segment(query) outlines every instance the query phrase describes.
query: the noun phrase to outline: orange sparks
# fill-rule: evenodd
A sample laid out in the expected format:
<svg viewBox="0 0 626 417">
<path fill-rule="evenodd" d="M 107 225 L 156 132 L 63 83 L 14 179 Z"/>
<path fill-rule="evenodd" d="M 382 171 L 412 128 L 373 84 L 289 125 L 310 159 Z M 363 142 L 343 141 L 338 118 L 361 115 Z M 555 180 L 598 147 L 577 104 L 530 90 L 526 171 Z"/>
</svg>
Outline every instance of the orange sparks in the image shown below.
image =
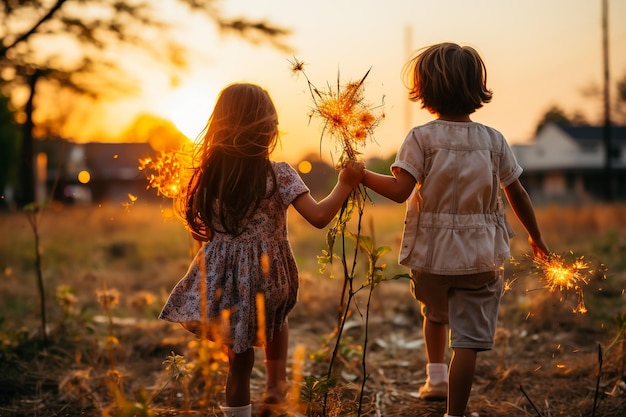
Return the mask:
<svg viewBox="0 0 626 417">
<path fill-rule="evenodd" d="M 134 204 L 137 201 L 138 197 L 132 194 L 128 193 L 127 195 L 128 197 L 128 201 L 123 202 L 122 205 L 124 207 L 126 211 L 129 211 L 130 209 Z"/>
<path fill-rule="evenodd" d="M 176 198 L 181 196 L 185 181 L 183 177 L 183 165 L 181 161 L 181 157 L 180 152 L 161 152 L 154 158 L 149 157 L 140 160 L 139 170 L 146 171 L 146 176 L 149 183 L 147 188 L 155 188 L 160 195 L 170 198 Z"/>
<path fill-rule="evenodd" d="M 590 264 L 584 260 L 584 257 L 577 257 L 572 263 L 568 263 L 566 259 L 562 256 L 557 254 L 551 254 L 546 258 L 534 257 L 533 262 L 542 274 L 545 287 L 552 292 L 557 291 L 564 293 L 571 291 L 575 292 L 578 298 L 577 306 L 573 311 L 583 314 L 588 312 L 584 302 L 584 296 L 582 286 L 584 284 L 588 284 L 589 280 L 588 273 Z"/>
</svg>

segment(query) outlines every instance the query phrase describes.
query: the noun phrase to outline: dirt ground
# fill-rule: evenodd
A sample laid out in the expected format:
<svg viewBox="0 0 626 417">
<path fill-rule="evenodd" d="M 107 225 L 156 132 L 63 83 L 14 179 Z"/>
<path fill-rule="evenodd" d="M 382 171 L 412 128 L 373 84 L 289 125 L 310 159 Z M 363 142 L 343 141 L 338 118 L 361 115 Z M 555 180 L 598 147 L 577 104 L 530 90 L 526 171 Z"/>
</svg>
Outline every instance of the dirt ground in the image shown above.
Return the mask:
<svg viewBox="0 0 626 417">
<path fill-rule="evenodd" d="M 0 416 L 214 416 L 219 416 L 218 404 L 222 403 L 226 367 L 219 347 L 202 345 L 182 328 L 155 319 L 175 277 L 183 274 L 189 260 L 184 248 L 187 237 L 178 227 L 165 222 L 159 227 L 142 212 L 123 222 L 108 212 L 100 216 L 81 211 L 52 213 L 42 229 L 45 279 L 49 294 L 47 343 L 42 342 L 34 274 L 31 264 L 32 237 L 21 216 L 0 216 L 0 226 L 12 239 L 1 241 L 0 262 L 4 272 L 0 294 Z M 527 267 L 507 267 L 507 279 L 514 282 L 503 298 L 495 350 L 480 353 L 467 417 L 523 416 L 626 417 L 626 347 L 623 340 L 626 317 L 625 233 L 612 225 L 621 209 L 609 215 L 574 214 L 594 220 L 560 232 L 566 242 L 554 249 L 571 248 L 609 263 L 609 275 L 594 274 L 584 292 L 588 314 L 572 313 L 572 299 L 536 287 Z M 328 374 L 331 353 L 335 347 L 341 278 L 330 279 L 318 274 L 314 254 L 311 261 L 301 260 L 301 299 L 289 318 L 290 338 L 289 376 L 294 388 L 291 394 L 292 406 L 284 416 L 444 416 L 445 402 L 424 402 L 415 393 L 424 380 L 426 359 L 421 330 L 422 320 L 417 303 L 410 296 L 406 279 L 380 283 L 367 310 L 366 290 L 359 292 L 343 331 L 332 373 L 339 379 L 326 396 L 320 394 L 325 382 L 312 383 Z M 251 384 L 254 415 L 263 416 L 260 401 L 264 388 L 263 351 L 259 350 Z M 319 254 L 318 248 L 304 247 L 306 242 L 323 242 L 323 235 L 307 235 L 309 229 L 292 225 L 294 252 Z M 119 291 L 120 305 L 107 312 L 98 307 L 94 294 L 103 290 L 102 281 Z M 185 376 L 172 381 L 172 369 L 166 369 L 171 354 L 186 362 Z M 540 215 L 540 223 L 555 226 L 565 214 L 562 210 Z M 601 220 L 618 235 L 593 236 Z M 390 254 L 389 269 L 393 268 L 395 254 Z M 370 311 L 367 329 L 364 314 Z M 151 230 L 149 236 L 136 230 Z M 58 288 L 71 288 L 65 294 Z"/>
<path fill-rule="evenodd" d="M 213 394 L 213 404 L 202 404 L 204 386 L 201 378 L 192 379 L 189 388 L 190 401 L 186 407 L 182 397 L 183 389 L 175 384 L 165 384 L 164 359 L 173 352 L 190 360 L 193 356 L 193 338 L 176 326 L 152 320 L 115 320 L 112 330 L 118 339 L 113 361 L 106 354 L 101 342 L 109 327 L 101 315 L 93 324 L 93 336 L 83 336 L 81 341 L 56 341 L 45 350 L 27 342 L 17 352 L 2 351 L 0 416 L 143 415 L 135 409 L 130 414 L 122 412 L 124 402 L 115 399 L 105 384 L 111 377 L 111 368 L 127 393 L 127 401 L 134 401 L 142 395 L 154 397 L 143 410 L 154 415 L 218 415 L 216 405 L 223 398 L 221 392 Z M 607 332 L 584 328 L 571 328 L 571 324 L 530 333 L 524 327 L 499 329 L 497 349 L 480 354 L 467 416 L 594 416 L 617 417 L 626 415 L 626 393 L 619 345 L 605 356 L 600 380 L 597 378 L 599 367 L 599 348 Z M 425 402 L 417 397 L 416 390 L 425 380 L 425 355 L 421 331 L 421 317 L 403 282 L 386 283 L 375 299 L 368 329 L 366 365 L 367 379 L 362 400 L 361 416 L 444 416 L 445 402 Z M 302 361 L 290 356 L 289 367 L 291 379 L 297 378 L 295 368 L 301 365 L 303 375 L 324 376 L 328 370 L 328 355 L 334 344 L 323 339 L 333 330 L 336 301 L 327 298 L 326 310 L 322 300 L 315 300 L 315 306 L 303 304 L 297 307 L 290 319 L 291 353 L 303 346 L 308 354 Z M 362 377 L 362 343 L 364 324 L 356 311 L 343 328 L 341 356 L 334 367 L 341 379 L 329 397 L 326 416 L 357 416 Z M 263 354 L 259 349 L 252 381 L 253 409 L 258 417 L 263 415 L 259 402 L 264 388 Z M 308 412 L 305 404 L 285 415 L 322 415 L 319 397 Z M 213 381 L 223 382 L 224 362 L 217 359 L 218 368 L 213 368 Z"/>
</svg>

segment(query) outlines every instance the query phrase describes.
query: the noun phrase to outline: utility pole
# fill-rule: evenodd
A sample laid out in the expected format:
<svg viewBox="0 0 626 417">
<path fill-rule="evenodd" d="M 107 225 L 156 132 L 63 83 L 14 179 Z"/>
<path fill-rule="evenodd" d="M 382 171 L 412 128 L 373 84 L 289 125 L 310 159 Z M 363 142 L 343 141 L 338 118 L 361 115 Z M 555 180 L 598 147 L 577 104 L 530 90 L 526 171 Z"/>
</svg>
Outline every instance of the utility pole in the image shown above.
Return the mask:
<svg viewBox="0 0 626 417">
<path fill-rule="evenodd" d="M 613 184 L 612 159 L 613 155 L 611 135 L 610 95 L 609 92 L 610 88 L 609 67 L 609 51 L 608 28 L 608 0 L 602 0 L 602 37 L 603 59 L 604 105 L 603 141 L 605 152 L 605 164 L 604 168 L 605 178 L 605 198 L 607 202 L 612 202 L 614 197 Z"/>
<path fill-rule="evenodd" d="M 411 58 L 413 53 L 412 44 L 412 27 L 410 24 L 406 24 L 404 32 L 404 45 L 405 53 L 404 62 L 406 63 Z M 405 135 L 413 127 L 412 120 L 412 108 L 411 103 L 405 96 L 404 105 L 404 115 Z"/>
</svg>

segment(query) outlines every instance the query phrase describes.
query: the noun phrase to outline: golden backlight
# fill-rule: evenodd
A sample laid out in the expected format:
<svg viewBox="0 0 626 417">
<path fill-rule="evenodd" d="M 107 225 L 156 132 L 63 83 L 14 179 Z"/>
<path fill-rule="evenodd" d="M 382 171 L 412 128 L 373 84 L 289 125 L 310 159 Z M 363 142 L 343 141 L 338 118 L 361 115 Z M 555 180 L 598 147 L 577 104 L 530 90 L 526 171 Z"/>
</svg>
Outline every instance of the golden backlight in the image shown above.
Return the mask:
<svg viewBox="0 0 626 417">
<path fill-rule="evenodd" d="M 163 117 L 171 121 L 182 134 L 191 140 L 195 139 L 201 134 L 212 111 L 217 94 L 215 90 L 205 85 L 206 80 L 198 80 L 190 79 L 182 85 L 170 91 L 169 95 L 163 102 L 162 109 L 160 112 Z"/>
</svg>

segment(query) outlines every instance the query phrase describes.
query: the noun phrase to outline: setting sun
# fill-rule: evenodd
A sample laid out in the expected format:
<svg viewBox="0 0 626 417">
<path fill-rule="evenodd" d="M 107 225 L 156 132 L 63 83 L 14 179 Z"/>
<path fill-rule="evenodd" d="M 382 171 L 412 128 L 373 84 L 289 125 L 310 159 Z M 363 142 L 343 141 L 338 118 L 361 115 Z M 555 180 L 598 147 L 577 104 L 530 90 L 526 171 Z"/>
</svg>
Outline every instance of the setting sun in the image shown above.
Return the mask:
<svg viewBox="0 0 626 417">
<path fill-rule="evenodd" d="M 201 133 L 212 110 L 217 93 L 215 90 L 205 84 L 205 81 L 195 81 L 192 79 L 171 91 L 164 102 L 160 112 L 162 116 L 173 122 L 180 132 L 184 134 L 189 139 L 193 140 Z"/>
</svg>

